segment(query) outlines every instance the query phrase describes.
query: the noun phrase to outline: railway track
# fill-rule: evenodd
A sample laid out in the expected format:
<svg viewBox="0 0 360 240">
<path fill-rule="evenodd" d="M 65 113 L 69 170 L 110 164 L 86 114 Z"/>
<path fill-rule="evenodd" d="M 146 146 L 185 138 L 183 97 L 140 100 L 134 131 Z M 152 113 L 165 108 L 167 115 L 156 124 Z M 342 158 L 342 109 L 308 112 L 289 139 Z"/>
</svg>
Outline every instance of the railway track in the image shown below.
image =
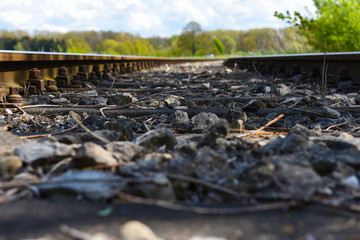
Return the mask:
<svg viewBox="0 0 360 240">
<path fill-rule="evenodd" d="M 117 56 L 0 52 L 3 89 L 0 89 L 3 99 L 0 126 L 3 130 L 0 139 L 5 144 L 0 150 L 0 201 L 7 202 L 24 198 L 49 197 L 64 192 L 95 201 L 114 199 L 198 213 L 240 213 L 284 209 L 315 203 L 335 208 L 358 209 L 360 158 L 360 97 L 358 93 L 358 54 L 311 54 L 299 55 L 231 58 L 225 60 L 156 58 Z M 208 210 L 202 203 L 235 203 L 240 207 Z M 199 204 L 201 208 L 172 204 L 174 202 Z M 306 235 L 300 229 L 296 236 Z M 325 215 L 324 222 L 332 222 Z M 157 199 L 172 202 L 151 201 Z M 303 221 L 297 217 L 294 221 Z"/>
</svg>

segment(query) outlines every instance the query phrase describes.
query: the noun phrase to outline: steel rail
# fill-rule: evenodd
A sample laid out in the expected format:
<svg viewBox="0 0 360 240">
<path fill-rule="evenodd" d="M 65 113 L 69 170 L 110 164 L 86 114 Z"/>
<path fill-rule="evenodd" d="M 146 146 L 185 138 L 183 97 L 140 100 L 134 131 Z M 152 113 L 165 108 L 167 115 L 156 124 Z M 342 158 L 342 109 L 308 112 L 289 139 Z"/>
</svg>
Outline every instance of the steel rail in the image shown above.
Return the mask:
<svg viewBox="0 0 360 240">
<path fill-rule="evenodd" d="M 322 75 L 323 67 L 326 67 L 326 73 L 329 77 L 329 81 L 336 81 L 335 78 L 347 78 L 357 81 L 360 79 L 360 52 L 337 52 L 335 53 L 320 53 L 298 54 L 276 55 L 254 56 L 249 56 L 228 58 L 225 65 L 229 67 L 234 67 L 267 74 L 294 74 L 305 73 Z M 325 66 L 323 65 L 325 60 Z"/>
<path fill-rule="evenodd" d="M 88 72 L 91 71 L 91 66 L 98 65 L 102 67 L 106 64 L 113 65 L 113 66 L 117 64 L 117 68 L 123 73 L 129 73 L 148 68 L 152 68 L 164 64 L 175 64 L 188 62 L 211 61 L 215 61 L 220 59 L 208 58 L 186 58 L 164 57 L 132 56 L 114 55 L 92 54 L 61 53 L 51 52 L 13 51 L 0 50 L 0 86 L 22 86 L 28 79 L 29 74 L 28 70 L 35 68 L 41 70 L 41 76 L 45 79 L 52 79 L 57 75 L 59 67 L 66 67 L 69 74 L 76 75 L 82 69 Z"/>
</svg>

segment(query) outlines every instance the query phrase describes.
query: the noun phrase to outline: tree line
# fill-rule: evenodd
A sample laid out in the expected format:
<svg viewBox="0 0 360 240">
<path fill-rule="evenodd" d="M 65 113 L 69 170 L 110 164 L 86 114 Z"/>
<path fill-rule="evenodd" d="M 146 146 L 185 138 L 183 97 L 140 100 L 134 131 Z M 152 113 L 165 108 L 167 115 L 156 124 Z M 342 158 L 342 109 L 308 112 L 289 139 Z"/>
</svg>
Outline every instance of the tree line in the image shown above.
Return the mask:
<svg viewBox="0 0 360 240">
<path fill-rule="evenodd" d="M 298 33 L 295 26 L 282 29 L 262 28 L 264 29 L 254 29 L 246 31 L 226 30 L 204 31 L 198 23 L 192 22 L 186 25 L 181 33 L 167 38 L 159 37 L 142 38 L 141 36 L 123 32 L 103 31 L 82 31 L 63 33 L 44 31 L 37 31 L 30 35 L 25 31 L 0 31 L 0 49 L 7 50 L 35 51 L 56 52 L 81 53 L 93 53 L 117 55 L 130 55 L 151 56 L 170 57 L 193 56 L 213 56 L 256 54 L 287 53 L 293 53 L 306 52 L 311 50 L 305 37 Z"/>
</svg>

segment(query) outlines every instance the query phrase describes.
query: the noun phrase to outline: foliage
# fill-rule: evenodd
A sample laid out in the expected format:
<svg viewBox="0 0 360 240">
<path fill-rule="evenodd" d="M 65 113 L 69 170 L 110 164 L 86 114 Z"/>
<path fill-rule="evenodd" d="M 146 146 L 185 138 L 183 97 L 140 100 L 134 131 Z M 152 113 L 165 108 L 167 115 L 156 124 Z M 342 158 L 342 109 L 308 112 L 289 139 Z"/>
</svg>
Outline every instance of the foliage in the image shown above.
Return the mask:
<svg viewBox="0 0 360 240">
<path fill-rule="evenodd" d="M 97 44 L 96 51 L 97 52 L 103 54 L 110 54 L 114 55 L 119 54 L 116 50 L 117 50 L 118 42 L 112 39 L 106 39 L 98 45 Z"/>
<path fill-rule="evenodd" d="M 224 53 L 225 48 L 221 40 L 215 37 L 213 40 L 214 43 L 216 48 L 221 55 L 225 54 Z"/>
<path fill-rule="evenodd" d="M 224 54 L 228 54 L 229 55 L 235 52 L 236 48 L 236 41 L 228 35 L 223 35 L 225 36 L 221 36 L 220 39 L 222 41 L 224 48 Z"/>
<path fill-rule="evenodd" d="M 74 39 L 69 39 L 67 42 L 67 47 L 66 52 L 71 53 L 89 53 L 93 52 L 92 48 L 90 46 L 84 39 L 80 38 L 72 38 Z"/>
<path fill-rule="evenodd" d="M 190 53 L 193 57 L 199 49 L 201 44 L 202 44 L 200 35 L 202 32 L 201 26 L 196 22 L 192 21 L 187 24 L 184 28 L 178 40 L 179 47 L 185 54 L 186 55 L 190 55 Z"/>
<path fill-rule="evenodd" d="M 307 37 L 309 44 L 322 51 L 360 51 L 360 2 L 357 0 L 313 0 L 316 8 L 316 13 L 315 17 L 303 16 L 298 12 L 291 14 L 288 10 L 286 14 L 275 12 L 275 16 L 280 19 L 284 20 L 288 23 L 298 27 L 302 34 Z"/>
</svg>

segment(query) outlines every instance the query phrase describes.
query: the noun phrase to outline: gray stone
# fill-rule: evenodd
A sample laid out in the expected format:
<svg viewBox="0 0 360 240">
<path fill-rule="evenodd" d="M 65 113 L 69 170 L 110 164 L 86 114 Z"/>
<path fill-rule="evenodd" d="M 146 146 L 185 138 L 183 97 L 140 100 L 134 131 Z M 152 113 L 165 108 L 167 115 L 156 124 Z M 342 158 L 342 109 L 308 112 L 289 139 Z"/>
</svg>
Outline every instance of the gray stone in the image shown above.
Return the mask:
<svg viewBox="0 0 360 240">
<path fill-rule="evenodd" d="M 168 178 L 167 178 L 165 174 L 161 173 L 155 173 L 146 177 L 151 179 L 151 181 L 147 182 L 131 184 L 130 188 L 127 190 L 130 192 L 134 192 L 134 194 L 139 194 L 148 198 L 162 200 L 170 201 L 174 201 L 176 198 L 172 185 Z"/>
<path fill-rule="evenodd" d="M 159 128 L 161 129 L 152 130 L 138 137 L 135 141 L 136 144 L 143 147 L 148 151 L 154 151 L 161 147 L 165 145 L 167 149 L 173 149 L 173 148 L 176 144 L 177 143 L 175 134 L 171 132 L 171 130 L 164 128 Z"/>
<path fill-rule="evenodd" d="M 308 149 L 311 145 L 311 141 L 310 143 L 307 138 L 301 135 L 297 134 L 290 134 L 285 138 L 278 138 L 259 148 L 258 148 L 257 152 L 261 154 L 262 155 L 266 155 L 268 156 L 276 154 L 286 154 L 297 153 L 304 150 Z"/>
<path fill-rule="evenodd" d="M 299 124 L 297 124 L 291 128 L 289 132 L 291 134 L 296 134 L 301 135 L 307 138 L 311 136 L 319 136 L 319 133 L 316 132 L 311 130 L 306 127 L 303 126 Z"/>
<path fill-rule="evenodd" d="M 341 114 L 337 111 L 328 107 L 323 107 L 322 113 L 327 116 L 333 118 L 340 118 L 341 116 Z"/>
<path fill-rule="evenodd" d="M 199 146 L 208 145 L 214 145 L 214 142 L 215 144 L 217 138 L 224 138 L 228 135 L 230 130 L 229 127 L 229 123 L 224 119 L 219 119 L 215 124 L 211 126 L 209 130 L 206 132 L 202 138 L 199 143 Z"/>
<path fill-rule="evenodd" d="M 66 98 L 55 98 L 57 99 L 52 99 L 51 102 L 53 104 L 67 104 L 71 102 Z"/>
<path fill-rule="evenodd" d="M 176 150 L 179 152 L 184 153 L 190 155 L 197 151 L 197 143 L 193 141 L 190 141 L 184 140 L 182 141 L 178 141 L 178 143 L 175 147 L 175 151 Z"/>
<path fill-rule="evenodd" d="M 119 162 L 113 157 L 113 155 L 100 146 L 96 144 L 91 142 L 86 142 L 88 143 L 85 143 L 77 150 L 72 162 L 75 168 L 80 168 L 92 166 L 99 165 L 115 165 Z"/>
<path fill-rule="evenodd" d="M 196 115 L 191 118 L 191 123 L 193 124 L 193 128 L 191 129 L 196 130 L 207 131 L 211 126 L 217 122 L 219 118 L 218 118 L 216 114 L 212 113 L 209 113 L 203 112 Z"/>
<path fill-rule="evenodd" d="M 132 141 L 133 139 L 133 129 L 138 129 L 139 127 L 135 121 L 125 118 L 118 118 L 118 119 L 111 121 L 105 123 L 103 127 L 105 129 L 112 130 L 110 131 L 115 131 L 119 137 L 118 140 L 125 141 Z"/>
<path fill-rule="evenodd" d="M 144 151 L 144 149 L 136 144 L 131 142 L 126 141 L 122 141 L 120 142 L 113 142 L 109 143 L 106 145 L 106 149 L 114 155 L 118 160 L 120 159 L 124 161 L 130 161 L 136 156 L 140 153 Z"/>
<path fill-rule="evenodd" d="M 122 190 L 125 184 L 121 177 L 112 174 L 99 171 L 84 171 L 70 170 L 62 175 L 50 178 L 49 182 L 55 182 L 38 185 L 40 192 L 44 195 L 49 195 L 61 193 L 66 193 L 74 195 L 81 194 L 86 198 L 92 200 L 104 200 L 112 198 L 114 193 L 114 189 Z"/>
<path fill-rule="evenodd" d="M 248 103 L 244 105 L 242 109 L 246 112 L 256 112 L 262 109 L 265 109 L 266 108 L 266 104 L 261 101 L 257 99 L 254 99 L 248 102 Z"/>
<path fill-rule="evenodd" d="M 280 83 L 275 86 L 275 91 L 276 95 L 281 96 L 285 96 L 287 94 L 291 93 L 291 89 L 289 87 L 282 83 Z"/>
<path fill-rule="evenodd" d="M 138 101 L 137 100 L 134 96 L 129 93 L 119 93 L 108 96 L 107 105 L 123 105 L 128 104 L 134 102 Z"/>
<path fill-rule="evenodd" d="M 224 154 L 218 153 L 206 146 L 199 149 L 194 159 L 195 164 L 196 162 L 195 173 L 198 178 L 206 181 L 215 182 L 220 179 L 229 177 L 229 171 L 227 161 L 227 156 Z"/>
<path fill-rule="evenodd" d="M 184 124 L 189 124 L 190 122 L 187 112 L 181 111 L 182 110 L 177 110 L 174 114 L 173 118 L 173 122 L 175 125 Z"/>
<path fill-rule="evenodd" d="M 322 178 L 311 168 L 294 164 L 290 164 L 285 162 L 279 163 L 279 169 L 275 172 L 280 181 L 291 194 L 296 198 L 309 198 L 314 195 L 315 192 L 319 189 L 322 182 Z"/>
<path fill-rule="evenodd" d="M 174 95 L 171 95 L 169 96 L 164 100 L 168 107 L 170 108 L 174 108 L 178 106 L 181 106 L 182 103 L 181 102 L 185 99 L 182 97 Z"/>
<path fill-rule="evenodd" d="M 14 154 L 20 157 L 22 161 L 28 164 L 37 165 L 47 162 L 47 163 L 54 162 L 58 161 L 67 157 L 71 157 L 75 155 L 75 150 L 79 145 L 68 145 L 56 142 L 30 142 L 28 143 L 22 144 L 16 147 L 14 151 Z"/>
</svg>

